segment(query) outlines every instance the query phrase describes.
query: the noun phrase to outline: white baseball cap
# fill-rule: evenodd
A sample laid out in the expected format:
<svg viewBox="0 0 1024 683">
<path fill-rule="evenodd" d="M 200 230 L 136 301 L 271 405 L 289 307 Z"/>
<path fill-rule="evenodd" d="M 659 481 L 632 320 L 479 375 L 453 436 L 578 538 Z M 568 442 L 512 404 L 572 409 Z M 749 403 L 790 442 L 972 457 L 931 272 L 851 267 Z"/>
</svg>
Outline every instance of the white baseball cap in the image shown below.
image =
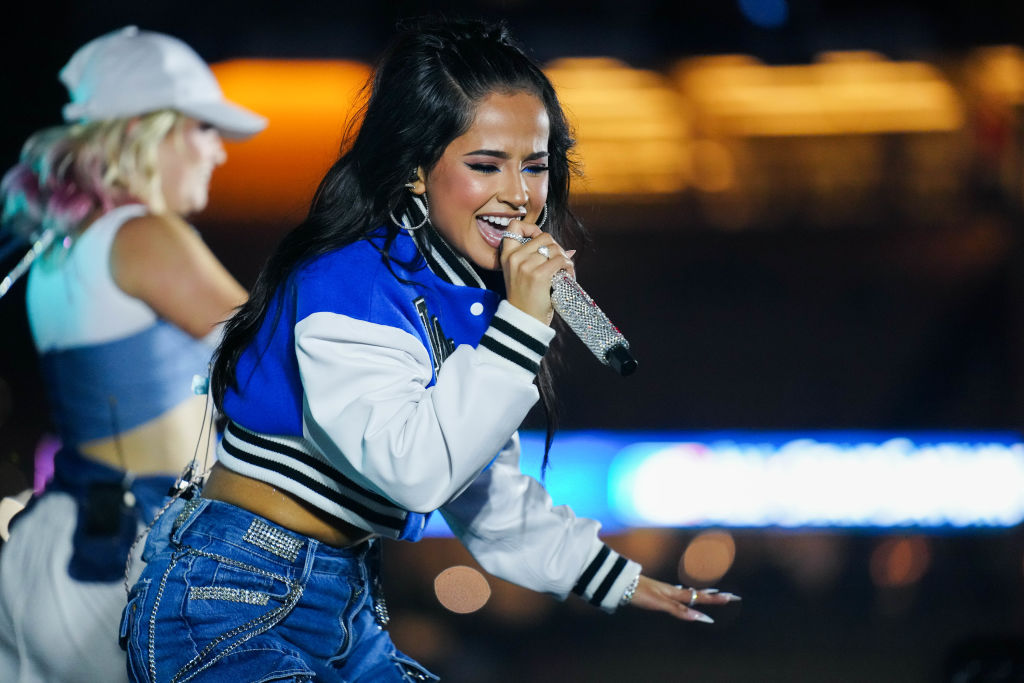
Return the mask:
<svg viewBox="0 0 1024 683">
<path fill-rule="evenodd" d="M 263 130 L 268 123 L 265 118 L 225 99 L 213 73 L 199 55 L 183 41 L 165 34 L 140 30 L 134 26 L 128 26 L 94 39 L 78 49 L 60 72 L 60 80 L 68 89 L 71 101 L 63 109 L 64 121 L 71 122 L 135 116 L 162 109 L 172 109 L 212 125 L 228 138 L 245 138 Z"/>
</svg>

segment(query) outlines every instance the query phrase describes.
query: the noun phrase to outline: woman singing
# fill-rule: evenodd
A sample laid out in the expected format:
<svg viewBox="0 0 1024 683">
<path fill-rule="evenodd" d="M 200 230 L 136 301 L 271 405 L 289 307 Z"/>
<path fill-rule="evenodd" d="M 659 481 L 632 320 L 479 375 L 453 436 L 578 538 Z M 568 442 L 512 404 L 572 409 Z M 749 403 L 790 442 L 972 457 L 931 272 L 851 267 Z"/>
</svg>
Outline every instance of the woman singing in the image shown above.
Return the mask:
<svg viewBox="0 0 1024 683">
<path fill-rule="evenodd" d="M 520 473 L 518 427 L 538 398 L 550 402 L 551 383 L 545 355 L 553 337 L 550 286 L 557 271 L 574 267 L 562 244 L 571 244 L 578 225 L 568 209 L 571 135 L 551 83 L 501 28 L 475 23 L 422 23 L 399 33 L 377 68 L 357 136 L 322 181 L 307 219 L 285 238 L 261 274 L 250 299 L 230 321 L 215 363 L 213 382 L 217 403 L 229 420 L 215 466 L 202 490 L 149 540 L 150 561 L 133 590 L 126 616 L 130 666 L 135 680 L 262 680 L 385 681 L 434 680 L 434 676 L 397 650 L 383 627 L 387 620 L 378 585 L 376 554 L 382 539 L 419 540 L 428 516 L 438 511 L 485 570 L 519 585 L 563 598 L 572 592 L 608 612 L 628 603 L 690 620 L 708 620 L 692 604 L 725 604 L 735 596 L 676 587 L 642 576 L 640 566 L 612 550 L 598 538 L 599 524 L 554 505 L 540 483 Z"/>
</svg>

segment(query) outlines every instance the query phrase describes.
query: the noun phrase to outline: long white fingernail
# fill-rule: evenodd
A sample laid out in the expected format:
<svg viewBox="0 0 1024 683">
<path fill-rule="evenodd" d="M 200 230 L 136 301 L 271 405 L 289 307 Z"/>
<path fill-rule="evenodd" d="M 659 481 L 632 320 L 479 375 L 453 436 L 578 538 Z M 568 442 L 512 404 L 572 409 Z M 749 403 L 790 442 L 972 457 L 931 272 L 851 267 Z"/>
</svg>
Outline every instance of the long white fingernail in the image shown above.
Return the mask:
<svg viewBox="0 0 1024 683">
<path fill-rule="evenodd" d="M 731 593 L 721 593 L 720 595 L 727 598 L 728 601 L 740 601 L 743 599 L 739 596 Z"/>
<path fill-rule="evenodd" d="M 705 589 L 700 589 L 700 592 L 709 595 L 711 595 L 719 593 L 719 589 L 715 588 L 709 588 Z"/>
<path fill-rule="evenodd" d="M 703 613 L 691 610 L 691 612 L 694 616 L 693 621 L 698 621 L 704 623 L 714 623 L 714 620 L 709 616 Z"/>
</svg>

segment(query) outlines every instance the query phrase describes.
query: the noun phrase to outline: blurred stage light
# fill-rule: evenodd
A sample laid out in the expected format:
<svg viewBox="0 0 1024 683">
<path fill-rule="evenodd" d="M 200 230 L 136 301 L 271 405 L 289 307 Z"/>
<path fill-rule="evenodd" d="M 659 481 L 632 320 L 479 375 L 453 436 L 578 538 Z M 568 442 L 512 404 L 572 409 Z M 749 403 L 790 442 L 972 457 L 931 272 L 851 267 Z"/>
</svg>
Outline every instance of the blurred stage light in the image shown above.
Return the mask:
<svg viewBox="0 0 1024 683">
<path fill-rule="evenodd" d="M 963 129 L 963 107 L 955 89 L 937 68 L 923 62 L 889 60 L 873 51 L 824 52 L 813 65 L 770 66 L 743 54 L 681 60 L 668 74 L 633 67 L 608 57 L 558 59 L 545 66 L 573 125 L 585 178 L 572 191 L 595 198 L 664 202 L 691 188 L 741 206 L 761 173 L 775 171 L 751 167 L 742 146 L 750 140 L 789 137 L 832 137 L 829 144 L 819 144 L 809 154 L 835 173 L 845 193 L 878 164 L 871 155 L 852 164 L 844 149 L 831 156 L 821 151 L 834 147 L 835 137 L 916 133 L 950 133 Z M 266 130 L 248 141 L 227 144 L 229 161 L 213 177 L 210 203 L 203 220 L 285 229 L 303 219 L 319 180 L 339 153 L 345 127 L 361 103 L 370 66 L 354 61 L 238 59 L 213 65 L 226 96 L 267 116 L 271 122 Z M 1017 53 L 1005 49 L 986 58 L 991 79 L 1013 90 L 1019 63 Z M 809 153 L 783 149 L 770 157 L 797 162 Z M 754 9 L 786 8 L 784 1 L 748 3 Z M 809 167 L 802 176 L 820 179 L 826 171 Z"/>
<path fill-rule="evenodd" d="M 888 538 L 881 541 L 873 551 L 870 558 L 870 572 L 873 582 L 878 586 L 884 588 L 899 588 L 911 585 L 919 581 L 929 567 L 932 558 L 926 540 L 916 537 L 907 538 Z"/>
<path fill-rule="evenodd" d="M 789 10 L 787 0 L 739 0 L 738 5 L 744 16 L 752 23 L 763 28 L 777 28 L 785 24 L 788 19 Z"/>
<path fill-rule="evenodd" d="M 692 148 L 693 170 L 693 184 L 700 190 L 704 192 L 721 192 L 731 189 L 736 183 L 736 165 L 734 157 L 727 147 L 719 142 L 711 140 L 698 140 L 693 143 Z"/>
<path fill-rule="evenodd" d="M 441 604 L 450 611 L 461 614 L 465 614 L 477 611 L 484 606 L 490 597 L 491 593 L 490 587 L 485 577 L 477 570 L 471 567 L 460 565 L 445 570 L 438 575 L 434 582 L 435 595 Z"/>
<path fill-rule="evenodd" d="M 211 219 L 269 223 L 288 228 L 305 216 L 317 185 L 328 168 L 338 157 L 346 125 L 361 104 L 361 90 L 370 74 L 370 66 L 358 62 L 339 60 L 294 60 L 240 59 L 215 64 L 212 68 L 227 97 L 267 117 L 270 124 L 263 132 L 244 142 L 226 142 L 228 157 L 227 163 L 212 176 L 210 205 L 203 216 Z"/>
<path fill-rule="evenodd" d="M 727 531 L 702 532 L 689 543 L 680 561 L 678 577 L 684 584 L 695 583 L 703 585 L 709 585 L 721 579 L 731 567 L 735 558 L 735 543 L 733 538 Z"/>
<path fill-rule="evenodd" d="M 956 529 L 1015 526 L 1024 521 L 1024 446 L 1015 433 L 901 433 L 869 432 L 755 433 L 736 432 L 682 433 L 575 432 L 557 436 L 545 483 L 556 504 L 569 504 L 578 515 L 602 520 L 606 532 L 638 527 L 735 528 Z M 543 450 L 543 434 L 523 433 L 523 471 L 538 476 Z M 449 535 L 446 526 L 437 514 L 428 523 L 428 535 Z"/>
<path fill-rule="evenodd" d="M 582 163 L 585 180 L 574 189 L 590 195 L 613 194 L 659 195 L 678 192 L 688 185 L 691 169 L 689 146 L 689 123 L 685 103 L 665 76 L 651 71 L 632 68 L 618 59 L 599 58 L 564 58 L 548 64 L 544 70 L 553 83 L 577 136 L 577 154 Z"/>
<path fill-rule="evenodd" d="M 914 61 L 891 61 L 876 53 L 864 51 L 823 53 L 815 64 L 770 66 L 750 57 L 737 55 L 692 58 L 680 61 L 674 70 L 674 78 L 682 94 L 693 104 L 698 134 L 727 137 L 850 135 L 952 131 L 962 127 L 964 118 L 960 99 L 950 82 L 933 65 Z"/>
<path fill-rule="evenodd" d="M 983 96 L 1000 100 L 1008 104 L 1024 104 L 1024 47 L 1013 45 L 1002 45 L 976 48 L 969 56 L 966 69 L 969 85 Z"/>
<path fill-rule="evenodd" d="M 62 445 L 59 438 L 51 434 L 43 434 L 37 443 L 33 456 L 33 489 L 37 494 L 41 494 L 53 476 L 55 455 Z"/>
<path fill-rule="evenodd" d="M 610 469 L 610 509 L 629 525 L 780 527 L 931 527 L 1014 526 L 1024 520 L 1024 444 L 944 441 L 915 441 L 913 436 L 840 442 L 814 437 L 799 437 L 783 442 L 733 441 L 633 444 L 620 451 Z"/>
<path fill-rule="evenodd" d="M 339 153 L 347 123 L 362 103 L 363 87 L 371 72 L 368 65 L 353 61 L 241 59 L 214 64 L 213 69 L 227 97 L 268 117 L 270 124 L 265 131 L 244 142 L 227 142 L 228 162 L 212 176 L 211 202 L 203 217 L 209 220 L 290 227 L 304 216 L 317 184 Z M 578 136 L 577 156 L 583 163 L 586 179 L 573 190 L 594 195 L 623 194 L 655 197 L 674 194 L 687 187 L 693 172 L 690 149 L 689 122 L 685 102 L 665 75 L 634 68 L 611 58 L 566 59 L 556 61 L 544 69 L 553 80 Z M 728 183 L 730 168 L 718 149 L 703 157 L 707 184 L 714 188 Z"/>
</svg>

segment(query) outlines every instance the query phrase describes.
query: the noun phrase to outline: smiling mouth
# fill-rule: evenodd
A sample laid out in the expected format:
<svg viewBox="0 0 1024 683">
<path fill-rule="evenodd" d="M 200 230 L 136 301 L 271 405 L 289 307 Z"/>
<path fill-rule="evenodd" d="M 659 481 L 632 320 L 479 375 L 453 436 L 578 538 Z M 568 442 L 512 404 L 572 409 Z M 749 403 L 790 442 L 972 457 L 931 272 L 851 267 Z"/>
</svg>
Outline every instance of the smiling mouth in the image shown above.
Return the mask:
<svg viewBox="0 0 1024 683">
<path fill-rule="evenodd" d="M 507 230 L 510 225 L 525 217 L 521 214 L 516 216 L 484 215 L 480 215 L 476 217 L 476 222 L 482 237 L 491 247 L 496 248 L 500 245 L 502 233 Z"/>
</svg>

